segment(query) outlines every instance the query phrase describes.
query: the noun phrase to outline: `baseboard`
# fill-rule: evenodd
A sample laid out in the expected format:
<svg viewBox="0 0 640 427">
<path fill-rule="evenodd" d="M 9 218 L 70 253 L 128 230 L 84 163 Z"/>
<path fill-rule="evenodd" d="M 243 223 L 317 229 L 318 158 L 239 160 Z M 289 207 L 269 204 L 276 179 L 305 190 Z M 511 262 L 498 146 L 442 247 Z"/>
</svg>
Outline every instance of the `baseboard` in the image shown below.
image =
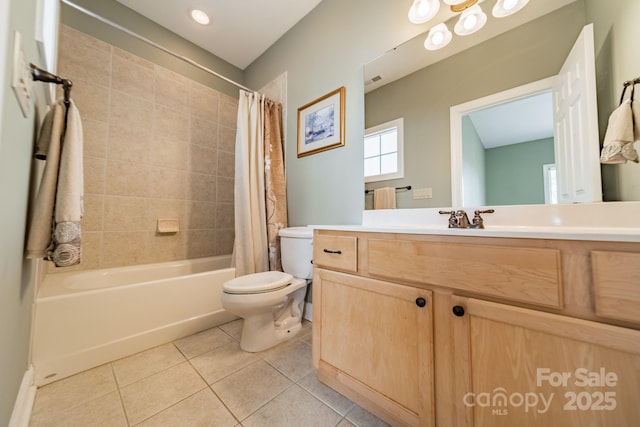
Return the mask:
<svg viewBox="0 0 640 427">
<path fill-rule="evenodd" d="M 305 306 L 303 318 L 311 322 L 312 320 L 312 303 L 306 302 L 305 301 Z"/>
<path fill-rule="evenodd" d="M 36 388 L 34 381 L 34 374 L 35 374 L 33 366 L 30 366 L 28 370 L 24 374 L 9 423 L 8 427 L 28 427 L 33 406 L 35 400 Z"/>
</svg>

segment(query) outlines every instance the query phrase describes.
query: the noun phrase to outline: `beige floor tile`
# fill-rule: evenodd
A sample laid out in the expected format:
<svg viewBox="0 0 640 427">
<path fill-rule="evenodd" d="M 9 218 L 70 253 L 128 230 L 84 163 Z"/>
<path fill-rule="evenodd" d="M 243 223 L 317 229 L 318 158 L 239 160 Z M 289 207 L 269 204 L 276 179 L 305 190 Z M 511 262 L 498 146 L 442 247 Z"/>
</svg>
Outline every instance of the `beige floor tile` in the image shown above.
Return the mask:
<svg viewBox="0 0 640 427">
<path fill-rule="evenodd" d="M 346 419 L 356 426 L 359 427 L 386 427 L 390 425 L 381 420 L 374 415 L 362 408 L 358 405 L 354 405 L 354 407 L 347 413 Z"/>
<path fill-rule="evenodd" d="M 282 343 L 277 346 L 258 354 L 271 365 L 295 382 L 304 377 L 313 370 L 311 361 L 312 357 L 312 350 L 311 346 L 300 340 L 294 340 Z"/>
<path fill-rule="evenodd" d="M 175 341 L 174 343 L 183 354 L 189 359 L 220 347 L 233 341 L 231 337 L 218 328 L 216 327 L 203 331 L 182 339 Z"/>
<path fill-rule="evenodd" d="M 212 384 L 258 360 L 259 356 L 254 353 L 244 352 L 236 340 L 215 350 L 194 358 L 190 360 L 191 364 L 195 367 L 208 384 Z"/>
<path fill-rule="evenodd" d="M 237 421 L 210 389 L 207 388 L 148 419 L 137 426 L 142 427 L 182 427 L 186 426 L 193 427 L 231 427 L 237 425 Z"/>
<path fill-rule="evenodd" d="M 254 413 L 242 423 L 244 427 L 287 427 L 294 426 L 317 427 L 333 427 L 341 420 L 342 416 L 337 413 L 297 385 L 291 387 Z"/>
<path fill-rule="evenodd" d="M 292 382 L 261 359 L 252 364 L 216 383 L 211 386 L 213 390 L 238 419 L 242 420 L 287 388 Z"/>
<path fill-rule="evenodd" d="M 346 419 L 342 419 L 342 421 L 335 427 L 356 427 L 356 426 Z"/>
<path fill-rule="evenodd" d="M 351 400 L 322 383 L 318 380 L 316 372 L 314 371 L 299 380 L 298 384 L 324 403 L 343 416 L 347 414 L 354 404 Z"/>
<path fill-rule="evenodd" d="M 53 411 L 41 412 L 32 416 L 29 425 L 31 427 L 84 427 L 88 426 L 97 427 L 127 427 L 127 422 L 118 392 L 115 391 L 70 409 L 59 411 Z"/>
<path fill-rule="evenodd" d="M 236 340 L 240 341 L 243 324 L 243 319 L 239 319 L 229 322 L 218 327 Z"/>
<path fill-rule="evenodd" d="M 206 384 L 187 361 L 178 365 L 122 388 L 121 393 L 126 413 L 131 424 L 135 424 L 171 406 L 205 388 Z"/>
<path fill-rule="evenodd" d="M 62 411 L 73 408 L 117 390 L 116 384 L 112 370 L 111 365 L 103 365 L 44 386 L 37 390 L 34 406 L 32 413 L 37 414 L 49 411 Z"/>
<path fill-rule="evenodd" d="M 185 361 L 184 357 L 173 344 L 169 343 L 161 346 L 156 347 L 114 362 L 112 363 L 115 376 L 118 382 L 120 388 L 149 376 L 167 369 Z"/>
</svg>

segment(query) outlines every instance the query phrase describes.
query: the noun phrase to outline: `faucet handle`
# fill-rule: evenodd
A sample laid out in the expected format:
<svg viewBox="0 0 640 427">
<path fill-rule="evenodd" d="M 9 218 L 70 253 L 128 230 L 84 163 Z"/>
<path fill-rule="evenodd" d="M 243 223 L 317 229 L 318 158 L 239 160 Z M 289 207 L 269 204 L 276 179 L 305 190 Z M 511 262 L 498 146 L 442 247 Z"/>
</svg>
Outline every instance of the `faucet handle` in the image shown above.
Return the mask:
<svg viewBox="0 0 640 427">
<path fill-rule="evenodd" d="M 456 212 L 453 210 L 447 211 L 443 210 L 439 210 L 439 214 L 446 214 L 450 215 L 449 219 L 448 220 L 448 228 L 458 228 L 458 220 L 456 217 Z"/>
<path fill-rule="evenodd" d="M 493 209 L 488 209 L 486 210 L 475 210 L 474 213 L 474 217 L 472 221 L 472 226 L 473 228 L 477 228 L 484 229 L 483 219 L 480 214 L 487 213 L 493 213 L 496 211 Z"/>
</svg>

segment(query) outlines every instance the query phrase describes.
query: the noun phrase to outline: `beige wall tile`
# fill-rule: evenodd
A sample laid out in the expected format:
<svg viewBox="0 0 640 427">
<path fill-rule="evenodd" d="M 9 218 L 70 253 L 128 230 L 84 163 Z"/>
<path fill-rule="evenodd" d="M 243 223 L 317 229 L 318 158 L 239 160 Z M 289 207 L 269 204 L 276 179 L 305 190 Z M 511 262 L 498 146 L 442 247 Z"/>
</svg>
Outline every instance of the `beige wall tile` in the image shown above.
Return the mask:
<svg viewBox="0 0 640 427">
<path fill-rule="evenodd" d="M 155 109 L 155 135 L 159 137 L 167 138 L 185 142 L 188 142 L 189 138 L 189 124 L 188 115 L 185 114 L 171 108 L 157 105 Z"/>
<path fill-rule="evenodd" d="M 111 76 L 111 64 L 112 46 L 65 25 L 60 25 L 59 42 L 60 48 L 58 52 L 58 73 L 71 80 L 74 84 L 72 94 L 75 98 L 76 92 L 76 86 L 82 82 L 91 85 L 99 85 L 105 87 L 110 86 Z"/>
<path fill-rule="evenodd" d="M 83 201 L 84 207 L 84 213 L 81 222 L 83 237 L 85 232 L 98 231 L 102 231 L 103 227 L 104 197 L 102 194 L 86 194 Z"/>
<path fill-rule="evenodd" d="M 151 143 L 149 153 L 148 160 L 151 165 L 175 169 L 186 170 L 188 161 L 188 145 L 184 142 L 167 139 L 160 137 L 156 137 Z"/>
<path fill-rule="evenodd" d="M 121 127 L 126 127 L 148 129 L 153 129 L 154 109 L 153 103 L 143 99 L 131 96 L 124 92 L 120 92 L 112 90 L 110 95 L 109 106 L 109 123 L 117 125 Z"/>
<path fill-rule="evenodd" d="M 144 264 L 149 261 L 146 258 L 146 249 L 149 232 L 104 232 L 103 236 L 101 252 L 101 267 L 111 267 Z"/>
<path fill-rule="evenodd" d="M 89 83 L 82 81 L 73 84 L 72 97 L 83 120 L 93 120 L 106 122 L 109 118 L 109 105 L 110 93 L 108 87 Z"/>
<path fill-rule="evenodd" d="M 235 148 L 236 128 L 220 125 L 218 135 L 218 149 L 224 151 L 228 152 L 233 153 L 235 152 Z"/>
<path fill-rule="evenodd" d="M 104 209 L 104 231 L 151 231 L 155 229 L 155 221 L 150 218 L 147 200 L 146 198 L 140 197 L 105 196 Z"/>
<path fill-rule="evenodd" d="M 82 119 L 83 135 L 83 154 L 86 156 L 106 158 L 107 148 L 108 128 L 105 117 L 105 121 L 99 121 L 88 119 Z"/>
<path fill-rule="evenodd" d="M 234 177 L 235 173 L 235 155 L 236 154 L 222 151 L 218 151 L 218 160 L 217 175 L 223 177 Z"/>
<path fill-rule="evenodd" d="M 149 196 L 155 198 L 182 199 L 186 197 L 187 174 L 186 171 L 156 167 L 150 167 L 150 181 Z"/>
<path fill-rule="evenodd" d="M 195 117 L 192 117 L 191 122 L 190 143 L 203 146 L 207 148 L 213 149 L 217 148 L 218 142 L 218 124 L 212 121 Z"/>
<path fill-rule="evenodd" d="M 62 26 L 59 49 L 61 73 L 74 81 L 73 97 L 83 118 L 84 144 L 85 215 L 83 219 L 83 252 L 81 264 L 72 269 L 83 269 L 122 266 L 231 253 L 233 245 L 234 228 L 226 217 L 229 208 L 222 208 L 224 229 L 215 230 L 220 209 L 215 203 L 221 201 L 231 206 L 233 199 L 233 161 L 237 100 L 132 54 L 73 29 Z M 176 216 L 180 220 L 181 231 L 172 235 L 156 234 L 156 219 Z"/>
<path fill-rule="evenodd" d="M 188 170 L 191 172 L 195 172 L 209 174 L 216 174 L 217 166 L 217 151 L 206 148 L 193 144 L 189 144 L 189 165 Z"/>
<path fill-rule="evenodd" d="M 231 176 L 227 177 L 218 176 L 216 179 L 216 202 L 234 202 L 234 179 L 232 174 Z"/>
<path fill-rule="evenodd" d="M 149 166 L 126 162 L 112 160 L 108 160 L 106 167 L 106 176 L 105 195 L 111 195 L 134 196 L 147 196 L 149 188 Z"/>
<path fill-rule="evenodd" d="M 216 122 L 218 121 L 219 98 L 220 94 L 212 89 L 191 80 L 189 90 L 189 110 L 192 117 L 195 117 Z"/>
<path fill-rule="evenodd" d="M 154 80 L 155 104 L 170 107 L 183 113 L 188 113 L 188 97 L 189 79 L 157 65 L 155 67 Z"/>
<path fill-rule="evenodd" d="M 229 229 L 234 227 L 234 207 L 233 203 L 216 203 L 216 214 L 215 229 Z"/>
<path fill-rule="evenodd" d="M 208 174 L 188 173 L 187 195 L 187 199 L 192 200 L 212 202 L 216 202 L 216 176 Z"/>
<path fill-rule="evenodd" d="M 118 48 L 113 49 L 111 89 L 125 93 L 130 96 L 144 99 L 150 101 L 154 101 L 154 68 L 152 63 Z"/>
<path fill-rule="evenodd" d="M 148 161 L 151 144 L 151 132 L 147 129 L 140 127 L 123 127 L 116 124 L 109 125 L 108 148 L 108 158 L 112 160 L 120 160 L 128 162 L 142 163 Z"/>
<path fill-rule="evenodd" d="M 104 194 L 106 186 L 105 182 L 106 174 L 106 160 L 103 158 L 97 158 L 85 156 L 83 160 L 84 188 L 85 194 Z"/>
</svg>

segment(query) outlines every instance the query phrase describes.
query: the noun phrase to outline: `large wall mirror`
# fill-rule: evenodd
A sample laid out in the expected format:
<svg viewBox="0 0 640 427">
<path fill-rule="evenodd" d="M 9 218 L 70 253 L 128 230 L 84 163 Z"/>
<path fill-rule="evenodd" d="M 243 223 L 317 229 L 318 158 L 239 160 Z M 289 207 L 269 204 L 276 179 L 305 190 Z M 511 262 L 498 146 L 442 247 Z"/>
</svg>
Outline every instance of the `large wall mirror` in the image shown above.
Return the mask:
<svg viewBox="0 0 640 427">
<path fill-rule="evenodd" d="M 502 22 L 492 24 L 490 16 L 486 27 L 465 39 L 455 36 L 450 45 L 434 53 L 421 47 L 426 35 L 418 36 L 365 66 L 365 128 L 400 118 L 404 121 L 405 178 L 366 184 L 366 189 L 392 186 L 401 188 L 410 185 L 412 190 L 398 190 L 397 207 L 404 208 L 551 203 L 556 196 L 548 190 L 556 176 L 552 167 L 564 153 L 555 146 L 553 123 L 549 124 L 549 110 L 541 110 L 539 101 L 552 98 L 551 88 L 545 88 L 561 70 L 584 26 L 593 22 L 595 29 L 595 57 L 598 93 L 597 118 L 589 121 L 598 141 L 602 139 L 608 116 L 613 109 L 623 81 L 640 76 L 640 69 L 631 64 L 616 68 L 616 53 L 632 45 L 627 36 L 638 37 L 636 27 L 621 21 L 621 16 L 637 13 L 640 9 L 633 0 L 612 0 L 606 9 L 595 0 L 535 0 L 518 13 L 522 16 L 510 24 Z M 509 136 L 511 140 L 527 144 L 468 149 L 469 159 L 457 158 L 451 139 L 466 133 L 481 133 L 479 140 L 497 132 L 488 125 L 492 111 L 503 118 L 497 122 L 515 124 L 517 119 L 505 115 L 524 109 L 539 108 L 529 112 L 529 122 L 547 120 L 543 128 L 527 137 Z M 564 202 L 588 202 L 600 200 L 602 187 L 605 200 L 640 200 L 640 191 L 621 190 L 639 174 L 640 165 L 631 164 L 602 167 L 602 185 L 600 181 L 600 165 L 592 162 L 576 170 L 587 182 L 592 178 L 598 181 L 584 191 L 588 196 Z M 519 103 L 509 104 L 506 99 L 487 106 L 487 112 L 480 107 L 463 111 L 467 106 L 522 87 L 534 87 L 533 93 L 515 95 Z M 599 149 L 597 140 L 586 150 L 597 156 Z M 455 106 L 461 107 L 457 123 L 451 120 Z M 485 0 L 481 5 L 489 12 L 495 0 Z M 365 208 L 373 206 L 371 191 L 365 198 Z M 424 194 L 424 188 L 432 198 L 415 197 L 414 191 Z M 462 180 L 465 171 L 480 177 Z M 525 178 L 525 169 L 535 174 L 535 178 Z M 515 170 L 520 172 L 519 177 L 508 178 Z M 524 126 L 510 126 L 516 130 L 524 131 Z M 517 163 L 531 159 L 530 166 Z M 465 197 L 461 190 L 466 180 Z"/>
</svg>

